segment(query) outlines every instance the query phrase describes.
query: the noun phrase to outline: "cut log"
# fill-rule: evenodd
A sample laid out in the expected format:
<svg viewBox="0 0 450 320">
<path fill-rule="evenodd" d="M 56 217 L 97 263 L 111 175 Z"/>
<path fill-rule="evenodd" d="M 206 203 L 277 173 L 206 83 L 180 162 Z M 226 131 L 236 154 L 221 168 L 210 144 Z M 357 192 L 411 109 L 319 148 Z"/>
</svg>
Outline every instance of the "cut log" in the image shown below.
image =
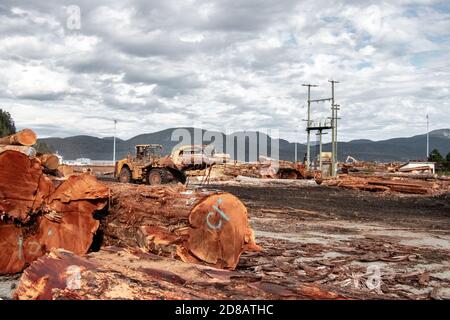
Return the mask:
<svg viewBox="0 0 450 320">
<path fill-rule="evenodd" d="M 113 200 L 113 205 L 102 229 L 106 239 L 106 243 L 116 245 L 138 246 L 147 251 L 177 258 L 187 262 L 201 263 L 216 267 L 228 269 L 234 269 L 238 264 L 240 255 L 246 250 L 258 250 L 259 248 L 255 243 L 253 234 L 248 224 L 247 210 L 239 199 L 228 193 L 200 190 L 188 190 L 183 186 L 149 186 L 125 184 L 112 184 L 111 188 Z"/>
<path fill-rule="evenodd" d="M 26 300 L 68 299 L 91 300 L 131 299 L 136 300 L 159 300 L 238 299 L 242 300 L 267 299 L 345 299 L 346 297 L 318 286 L 298 287 L 261 281 L 260 277 L 249 273 L 221 270 L 199 265 L 195 265 L 132 250 L 126 250 L 110 247 L 83 257 L 76 256 L 69 252 L 61 250 L 56 250 L 40 258 L 27 268 L 21 277 L 18 287 L 14 295 L 15 299 Z"/>
<path fill-rule="evenodd" d="M 338 179 L 328 180 L 324 183 L 329 186 L 336 186 L 344 188 L 359 190 L 384 192 L 385 191 L 412 194 L 442 194 L 446 192 L 447 188 L 445 181 L 442 181 L 435 179 L 428 181 L 421 179 L 414 179 L 411 177 L 406 176 L 398 177 L 391 177 L 391 174 L 385 174 L 382 176 L 368 176 L 340 175 Z"/>
<path fill-rule="evenodd" d="M 73 175 L 75 175 L 74 168 L 71 166 L 65 165 L 61 165 L 58 167 L 58 171 L 62 174 L 60 175 L 64 177 L 69 177 Z"/>
<path fill-rule="evenodd" d="M 65 181 L 55 189 L 51 180 L 43 174 L 40 162 L 36 159 L 30 159 L 24 154 L 14 151 L 6 151 L 0 154 L 0 274 L 13 273 L 19 272 L 37 258 L 52 248 L 64 248 L 79 254 L 85 254 L 89 249 L 92 243 L 94 234 L 98 228 L 100 222 L 93 217 L 94 212 L 102 209 L 106 206 L 109 195 L 109 189 L 97 181 L 95 177 L 88 175 L 73 177 Z"/>
<path fill-rule="evenodd" d="M 37 137 L 35 133 L 30 129 L 25 129 L 23 130 L 18 132 L 12 135 L 0 138 L 0 144 L 11 145 L 16 145 L 31 146 L 37 143 Z"/>
<path fill-rule="evenodd" d="M 0 144 L 0 153 L 2 153 L 6 151 L 16 151 L 24 154 L 30 158 L 35 158 L 36 156 L 36 150 L 32 147 L 24 146 L 10 145 L 6 145 Z"/>
<path fill-rule="evenodd" d="M 25 223 L 29 221 L 32 215 L 42 208 L 45 200 L 53 191 L 53 183 L 43 173 L 39 161 L 35 159 L 31 159 L 22 153 L 14 151 L 5 151 L 0 154 L 0 214 L 19 221 Z"/>
<path fill-rule="evenodd" d="M 59 164 L 59 159 L 56 155 L 52 154 L 40 154 L 36 157 L 38 157 L 44 167 L 50 170 L 54 170 L 58 169 L 60 162 Z"/>
<path fill-rule="evenodd" d="M 83 254 L 87 253 L 92 243 L 94 235 L 99 227 L 100 222 L 92 214 L 105 208 L 109 195 L 109 189 L 103 184 L 98 181 L 95 177 L 88 174 L 84 174 L 79 176 L 72 176 L 61 184 L 51 195 L 48 200 L 45 209 L 46 214 L 40 219 L 38 234 L 39 243 L 48 250 L 54 248 L 63 248 L 78 254 Z"/>
<path fill-rule="evenodd" d="M 40 244 L 37 236 L 33 234 L 35 226 L 21 226 L 13 224 L 9 222 L 0 222 L 0 274 L 10 274 L 20 272 L 29 264 L 37 258 L 45 253 L 45 248 Z"/>
<path fill-rule="evenodd" d="M 242 185 L 266 186 L 271 185 L 279 185 L 302 186 L 315 186 L 318 184 L 312 180 L 290 179 L 280 179 L 260 178 L 256 178 L 244 176 L 238 176 L 234 179 Z"/>
</svg>

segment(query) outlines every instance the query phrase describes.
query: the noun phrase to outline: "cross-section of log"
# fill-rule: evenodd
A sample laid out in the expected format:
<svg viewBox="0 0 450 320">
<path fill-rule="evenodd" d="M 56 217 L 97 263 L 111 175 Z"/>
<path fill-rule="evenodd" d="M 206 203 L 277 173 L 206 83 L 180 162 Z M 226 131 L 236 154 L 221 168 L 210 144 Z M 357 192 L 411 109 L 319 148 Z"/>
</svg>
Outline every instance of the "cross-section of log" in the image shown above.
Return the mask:
<svg viewBox="0 0 450 320">
<path fill-rule="evenodd" d="M 17 225 L 10 222 L 0 222 L 0 274 L 7 274 L 21 272 L 26 266 L 37 258 L 45 253 L 45 247 L 42 246 L 39 241 L 39 237 L 35 235 L 33 229 L 37 229 L 35 224 L 24 226 Z"/>
<path fill-rule="evenodd" d="M 38 158 L 44 167 L 50 170 L 54 170 L 58 169 L 60 162 L 59 164 L 59 159 L 56 155 L 52 154 L 41 154 L 37 155 Z"/>
<path fill-rule="evenodd" d="M 0 138 L 0 144 L 11 145 L 16 145 L 31 146 L 35 144 L 37 140 L 37 136 L 36 136 L 35 132 L 30 129 L 25 129 L 23 130 L 18 132 L 12 135 Z"/>
<path fill-rule="evenodd" d="M 46 214 L 40 219 L 39 225 L 38 236 L 41 245 L 48 250 L 55 248 L 63 248 L 71 251 L 77 254 L 85 254 L 89 249 L 93 241 L 93 237 L 99 226 L 99 221 L 92 215 L 97 211 L 102 210 L 107 205 L 107 201 L 109 197 L 109 189 L 103 184 L 98 181 L 95 177 L 88 174 L 84 174 L 79 176 L 72 176 L 61 184 L 51 195 L 47 202 L 45 209 Z"/>
<path fill-rule="evenodd" d="M 14 297 L 21 300 L 68 299 L 100 299 L 104 300 L 117 299 L 155 300 L 160 299 L 247 299 L 341 299 L 345 297 L 316 286 L 302 287 L 265 282 L 258 276 L 248 273 L 216 269 L 210 267 L 186 263 L 179 261 L 146 253 L 109 247 L 83 257 L 77 256 L 69 252 L 61 250 L 55 250 L 40 258 L 24 271 Z"/>
<path fill-rule="evenodd" d="M 31 216 L 41 209 L 45 200 L 53 192 L 53 183 L 43 174 L 41 166 L 38 160 L 30 158 L 22 153 L 14 151 L 5 151 L 0 154 L 0 214 L 24 223 L 28 222 Z"/>
<path fill-rule="evenodd" d="M 51 189 L 44 198 L 40 197 L 40 204 L 33 213 L 32 217 L 23 213 L 29 212 L 25 204 L 29 202 L 25 196 L 27 191 L 25 180 L 19 180 L 15 183 L 20 187 L 13 203 L 8 197 L 6 203 L 15 204 L 10 211 L 3 212 L 0 224 L 0 274 L 13 273 L 19 272 L 37 258 L 53 248 L 63 248 L 79 254 L 87 253 L 92 244 L 94 235 L 99 226 L 99 221 L 93 217 L 95 212 L 104 208 L 108 202 L 109 190 L 106 186 L 97 181 L 95 177 L 86 174 L 79 176 L 74 176 L 65 181 L 55 190 Z M 0 164 L 3 157 L 7 153 L 2 153 L 0 157 Z M 0 176 L 0 182 L 4 182 L 4 176 Z M 7 191 L 3 192 L 2 196 L 8 195 Z M 0 170 L 1 175 L 8 171 Z M 18 153 L 20 159 L 25 155 Z M 8 186 L 0 183 L 0 187 Z M 53 189 L 51 181 L 49 186 Z"/>
<path fill-rule="evenodd" d="M 186 262 L 202 263 L 221 268 L 231 269 L 235 268 L 243 251 L 248 250 L 256 250 L 260 248 L 255 244 L 253 234 L 248 224 L 247 210 L 239 199 L 228 193 L 200 190 L 188 190 L 183 186 L 139 186 L 128 184 L 113 184 L 111 188 L 113 200 L 113 206 L 104 224 L 104 232 L 107 244 L 112 244 L 134 246 L 138 245 L 145 250 L 164 255 L 178 258 Z"/>
</svg>

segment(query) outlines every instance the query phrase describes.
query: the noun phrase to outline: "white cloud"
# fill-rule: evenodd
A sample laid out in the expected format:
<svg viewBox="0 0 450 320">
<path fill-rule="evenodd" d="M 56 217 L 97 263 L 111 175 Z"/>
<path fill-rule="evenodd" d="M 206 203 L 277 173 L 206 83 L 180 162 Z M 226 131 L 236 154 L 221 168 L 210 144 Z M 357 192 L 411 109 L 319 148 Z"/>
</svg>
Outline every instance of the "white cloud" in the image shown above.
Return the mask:
<svg viewBox="0 0 450 320">
<path fill-rule="evenodd" d="M 2 69 L 5 73 L 5 77 L 4 82 L 8 82 L 5 89 L 6 94 L 18 99 L 51 95 L 55 95 L 70 91 L 71 89 L 68 83 L 68 75 L 63 72 L 56 72 L 40 65 L 28 65 L 24 66 L 16 63 L 8 63 L 8 65 L 3 63 Z"/>
<path fill-rule="evenodd" d="M 378 139 L 423 133 L 424 114 L 430 111 L 433 128 L 448 127 L 450 122 L 449 82 L 450 74 L 450 13 L 436 6 L 440 1 L 357 2 L 352 0 L 336 3 L 330 0 L 306 1 L 249 0 L 245 1 L 149 1 L 139 0 L 117 1 L 63 1 L 59 4 L 36 1 L 5 1 L 0 6 L 0 66 L 2 73 L 0 80 L 0 105 L 12 113 L 19 127 L 32 126 L 42 135 L 70 135 L 74 134 L 111 135 L 111 119 L 120 118 L 119 135 L 125 138 L 170 127 L 202 125 L 209 129 L 249 130 L 265 127 L 278 128 L 282 137 L 305 139 L 295 131 L 304 126 L 306 91 L 300 84 L 307 82 L 321 84 L 313 90 L 313 98 L 329 97 L 330 93 L 328 78 L 341 81 L 336 87 L 336 98 L 341 107 L 340 139 L 365 138 Z M 67 30 L 67 5 L 79 5 L 81 10 L 81 30 Z M 329 105 L 314 104 L 315 117 L 323 119 L 329 115 Z"/>
</svg>

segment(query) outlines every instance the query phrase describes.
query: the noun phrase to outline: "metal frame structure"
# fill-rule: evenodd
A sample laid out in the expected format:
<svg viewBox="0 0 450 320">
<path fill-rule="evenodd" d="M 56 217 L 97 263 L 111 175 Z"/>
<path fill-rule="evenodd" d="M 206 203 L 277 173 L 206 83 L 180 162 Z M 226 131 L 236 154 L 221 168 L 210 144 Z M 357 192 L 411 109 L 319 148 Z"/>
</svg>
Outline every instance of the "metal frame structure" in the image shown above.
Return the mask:
<svg viewBox="0 0 450 320">
<path fill-rule="evenodd" d="M 307 134 L 307 153 L 306 166 L 307 170 L 311 170 L 311 144 L 310 137 L 311 131 L 318 131 L 320 136 L 319 143 L 320 144 L 319 149 L 320 151 L 319 156 L 320 170 L 322 170 L 322 161 L 321 157 L 322 149 L 322 136 L 324 130 L 332 129 L 332 175 L 334 178 L 337 174 L 337 120 L 340 119 L 337 115 L 338 110 L 340 110 L 339 106 L 335 102 L 335 84 L 340 82 L 332 80 L 328 80 L 331 84 L 331 98 L 327 98 L 311 100 L 311 87 L 318 87 L 317 85 L 307 84 L 302 84 L 302 86 L 308 87 L 307 114 L 307 124 L 306 128 Z M 314 124 L 311 120 L 311 103 L 328 102 L 326 101 L 331 101 L 331 117 L 329 118 L 331 121 L 328 125 L 325 121 L 325 123 Z"/>
</svg>

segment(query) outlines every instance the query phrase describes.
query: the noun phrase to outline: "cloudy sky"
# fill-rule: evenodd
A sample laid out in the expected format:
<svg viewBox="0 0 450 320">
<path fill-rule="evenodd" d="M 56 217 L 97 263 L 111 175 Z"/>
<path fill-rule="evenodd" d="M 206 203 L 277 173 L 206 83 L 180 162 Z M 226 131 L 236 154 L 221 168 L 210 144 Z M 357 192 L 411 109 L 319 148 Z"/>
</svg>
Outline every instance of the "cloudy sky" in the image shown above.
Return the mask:
<svg viewBox="0 0 450 320">
<path fill-rule="evenodd" d="M 448 1 L 419 0 L 415 1 L 348 1 L 234 0 L 200 1 L 195 0 L 163 1 L 138 0 L 94 1 L 19 1 L 1 0 L 0 8 L 0 107 L 12 113 L 18 128 L 33 127 L 40 136 L 65 136 L 83 134 L 108 137 L 113 134 L 113 119 L 118 119 L 118 137 L 125 138 L 170 127 L 193 126 L 225 131 L 273 128 L 280 130 L 280 136 L 292 140 L 305 141 L 306 89 L 300 84 L 309 83 L 320 85 L 313 89 L 313 99 L 330 97 L 329 78 L 341 81 L 336 86 L 336 102 L 341 105 L 339 135 L 342 140 L 361 138 L 379 139 L 420 134 L 426 130 L 425 114 L 430 113 L 431 129 L 450 128 L 450 5 Z M 313 104 L 314 119 L 320 120 L 329 116 L 329 104 Z"/>
</svg>

